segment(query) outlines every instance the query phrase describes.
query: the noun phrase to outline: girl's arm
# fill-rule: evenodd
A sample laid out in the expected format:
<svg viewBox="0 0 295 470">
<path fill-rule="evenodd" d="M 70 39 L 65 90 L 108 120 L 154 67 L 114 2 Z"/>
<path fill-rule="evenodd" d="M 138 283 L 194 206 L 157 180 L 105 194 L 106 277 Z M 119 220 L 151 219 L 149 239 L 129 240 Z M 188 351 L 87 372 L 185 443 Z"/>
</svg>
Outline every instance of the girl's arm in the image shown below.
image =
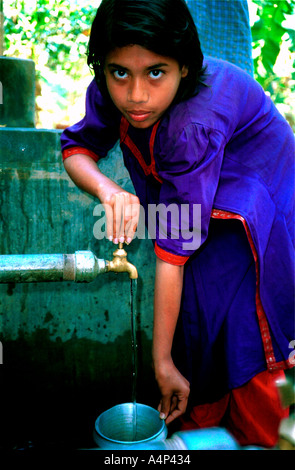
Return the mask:
<svg viewBox="0 0 295 470">
<path fill-rule="evenodd" d="M 156 269 L 154 312 L 153 351 L 153 360 L 156 379 L 162 396 L 161 401 L 159 406 L 160 416 L 166 419 L 166 424 L 168 424 L 176 418 L 185 412 L 190 390 L 189 382 L 182 376 L 174 364 L 171 355 L 172 342 L 179 313 L 183 281 L 183 266 L 175 266 L 167 263 L 157 258 Z"/>
<path fill-rule="evenodd" d="M 139 215 L 139 199 L 134 195 L 124 190 L 109 178 L 102 174 L 94 160 L 87 155 L 77 154 L 69 157 L 64 160 L 64 166 L 71 179 L 81 189 L 98 198 L 104 206 L 107 224 L 107 235 L 110 240 L 119 241 L 125 241 L 129 244 L 132 239 L 137 226 Z"/>
</svg>

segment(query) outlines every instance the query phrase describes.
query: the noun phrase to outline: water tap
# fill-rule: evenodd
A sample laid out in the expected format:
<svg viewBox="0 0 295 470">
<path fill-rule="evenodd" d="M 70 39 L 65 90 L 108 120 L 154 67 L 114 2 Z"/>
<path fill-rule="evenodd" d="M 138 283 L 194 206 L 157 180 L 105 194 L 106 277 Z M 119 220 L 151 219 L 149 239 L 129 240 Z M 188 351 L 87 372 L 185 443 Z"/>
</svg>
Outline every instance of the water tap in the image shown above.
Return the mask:
<svg viewBox="0 0 295 470">
<path fill-rule="evenodd" d="M 114 252 L 112 261 L 107 261 L 107 267 L 108 271 L 121 273 L 122 272 L 127 272 L 129 275 L 130 279 L 137 279 L 138 277 L 138 273 L 136 267 L 130 263 L 127 259 L 127 254 L 123 247 L 123 243 L 119 243 L 119 247 Z"/>
<path fill-rule="evenodd" d="M 120 244 L 118 249 L 113 254 L 114 256 L 112 261 L 97 258 L 91 251 L 79 250 L 72 254 L 33 254 L 11 255 L 0 255 L 0 283 L 22 282 L 51 282 L 56 281 L 91 282 L 100 274 L 111 271 L 118 272 L 128 272 L 130 279 L 137 279 L 138 275 L 136 267 L 127 261 L 127 253 L 123 248 L 123 244 Z"/>
</svg>

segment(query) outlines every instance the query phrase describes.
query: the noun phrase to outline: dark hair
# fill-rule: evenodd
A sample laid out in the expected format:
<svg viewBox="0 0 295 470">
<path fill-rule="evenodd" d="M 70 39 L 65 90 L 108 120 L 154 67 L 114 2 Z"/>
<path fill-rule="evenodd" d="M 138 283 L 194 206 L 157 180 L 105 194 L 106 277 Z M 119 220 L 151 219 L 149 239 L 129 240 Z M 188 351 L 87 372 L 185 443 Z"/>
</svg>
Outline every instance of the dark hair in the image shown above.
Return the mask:
<svg viewBox="0 0 295 470">
<path fill-rule="evenodd" d="M 203 56 L 196 27 L 188 8 L 184 0 L 102 0 L 92 25 L 88 49 L 88 64 L 94 71 L 96 80 L 102 93 L 107 94 L 105 79 L 103 69 L 106 56 L 114 48 L 132 45 L 139 45 L 157 54 L 173 58 L 178 61 L 180 68 L 184 65 L 188 67 L 188 75 L 182 79 L 175 100 L 177 102 L 187 99 L 196 94 L 204 74 L 203 61 Z"/>
</svg>

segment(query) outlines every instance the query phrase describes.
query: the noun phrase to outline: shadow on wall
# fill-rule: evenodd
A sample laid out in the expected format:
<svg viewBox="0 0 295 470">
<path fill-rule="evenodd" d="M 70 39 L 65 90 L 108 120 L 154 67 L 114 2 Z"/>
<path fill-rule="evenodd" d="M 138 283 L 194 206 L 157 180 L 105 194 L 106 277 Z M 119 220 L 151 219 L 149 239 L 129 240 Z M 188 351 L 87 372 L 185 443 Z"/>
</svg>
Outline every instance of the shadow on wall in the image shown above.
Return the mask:
<svg viewBox="0 0 295 470">
<path fill-rule="evenodd" d="M 71 339 L 63 342 L 61 338 L 53 342 L 47 329 L 39 329 L 29 336 L 20 334 L 16 341 L 5 341 L 5 363 L 2 367 L 1 374 L 2 389 L 1 394 L 1 449 L 26 446 L 30 441 L 35 448 L 48 447 L 81 448 L 94 446 L 92 435 L 95 420 L 100 413 L 118 403 L 130 402 L 132 377 L 131 362 L 131 355 L 127 353 L 130 349 L 130 334 L 126 332 L 111 343 L 102 344 L 85 338 L 79 339 L 73 335 Z M 154 406 L 156 398 L 152 387 L 148 387 L 149 395 L 147 396 L 146 382 L 153 383 L 152 370 L 140 360 L 138 396 L 145 398 L 145 403 Z M 143 334 L 140 348 L 149 348 L 149 342 Z M 126 352 L 126 356 L 122 359 L 122 351 Z M 102 356 L 107 359 L 102 363 Z M 144 369 L 144 384 L 142 375 Z"/>
</svg>

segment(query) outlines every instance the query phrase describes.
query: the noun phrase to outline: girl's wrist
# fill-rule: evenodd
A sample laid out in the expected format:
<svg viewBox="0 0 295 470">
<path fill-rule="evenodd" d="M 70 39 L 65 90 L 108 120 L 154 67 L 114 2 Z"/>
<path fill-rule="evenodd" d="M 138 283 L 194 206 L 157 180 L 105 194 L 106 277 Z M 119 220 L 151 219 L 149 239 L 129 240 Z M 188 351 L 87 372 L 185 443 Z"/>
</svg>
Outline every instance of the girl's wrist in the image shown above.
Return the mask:
<svg viewBox="0 0 295 470">
<path fill-rule="evenodd" d="M 101 172 L 98 176 L 97 180 L 96 193 L 97 198 L 102 202 L 100 203 L 108 203 L 111 195 L 112 195 L 115 190 L 117 190 L 117 185 L 113 182 L 107 177 L 103 174 Z"/>
<path fill-rule="evenodd" d="M 171 376 L 175 370 L 175 366 L 173 361 L 171 357 L 170 358 L 158 359 L 157 360 L 157 361 L 153 363 L 154 372 L 156 380 L 160 383 L 161 382 Z"/>
<path fill-rule="evenodd" d="M 170 353 L 165 354 L 164 355 L 162 351 L 160 354 L 153 353 L 152 357 L 153 361 L 153 365 L 155 369 L 159 368 L 160 367 L 165 367 L 169 365 L 173 364 L 173 362 L 172 357 Z"/>
</svg>

